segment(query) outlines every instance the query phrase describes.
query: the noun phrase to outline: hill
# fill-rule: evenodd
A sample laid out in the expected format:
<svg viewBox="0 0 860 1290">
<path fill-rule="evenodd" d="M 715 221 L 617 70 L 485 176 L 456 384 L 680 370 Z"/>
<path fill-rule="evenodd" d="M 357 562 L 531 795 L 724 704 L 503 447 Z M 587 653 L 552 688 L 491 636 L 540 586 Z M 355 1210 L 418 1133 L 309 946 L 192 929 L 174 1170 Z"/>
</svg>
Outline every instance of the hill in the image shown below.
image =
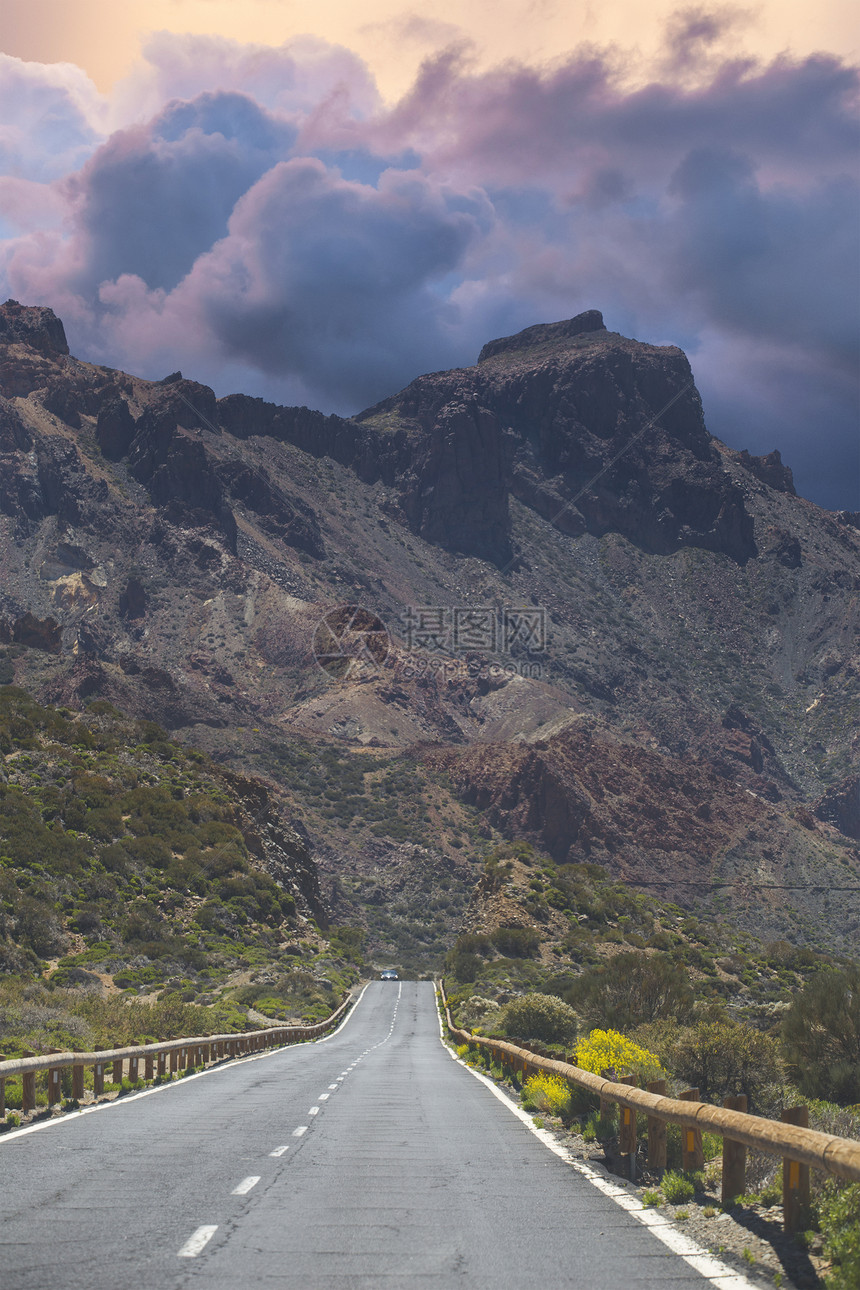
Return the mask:
<svg viewBox="0 0 860 1290">
<path fill-rule="evenodd" d="M 21 690 L 7 685 L 0 692 L 0 967 L 7 978 L 43 976 L 52 990 L 75 987 L 110 995 L 122 990 L 137 996 L 213 1005 L 225 1024 L 244 1023 L 244 1009 L 261 1001 L 277 1016 L 326 1016 L 339 1001 L 341 989 L 356 978 L 353 957 L 338 931 L 329 932 L 314 866 L 304 841 L 286 823 L 274 796 L 262 781 L 236 774 L 169 740 L 157 724 L 126 719 L 104 700 L 92 701 L 83 713 L 42 706 Z M 7 1010 L 3 1035 L 15 1028 Z M 7 1009 L 18 996 L 3 999 Z"/>
</svg>

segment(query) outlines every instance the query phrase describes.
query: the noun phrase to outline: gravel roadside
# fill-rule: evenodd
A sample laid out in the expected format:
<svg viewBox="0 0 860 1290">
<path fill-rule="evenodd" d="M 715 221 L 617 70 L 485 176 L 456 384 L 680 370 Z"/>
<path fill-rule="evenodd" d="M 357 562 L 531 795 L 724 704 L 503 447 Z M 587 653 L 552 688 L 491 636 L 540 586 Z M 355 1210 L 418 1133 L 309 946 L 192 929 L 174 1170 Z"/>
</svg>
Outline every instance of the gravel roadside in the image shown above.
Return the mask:
<svg viewBox="0 0 860 1290">
<path fill-rule="evenodd" d="M 697 1194 L 695 1200 L 677 1205 L 664 1203 L 654 1207 L 690 1238 L 763 1290 L 780 1287 L 785 1290 L 825 1290 L 822 1275 L 828 1271 L 829 1263 L 822 1257 L 820 1239 L 814 1240 L 808 1250 L 783 1230 L 782 1205 L 736 1206 L 722 1213 L 718 1186 Z M 622 1185 L 641 1200 L 646 1191 L 658 1189 L 660 1179 L 643 1168 L 634 1186 L 620 1171 L 620 1160 L 610 1143 L 588 1142 L 580 1134 L 567 1129 L 560 1119 L 541 1113 L 533 1117 L 574 1157 L 583 1161 L 617 1185 Z M 495 1081 L 515 1103 L 521 1102 L 518 1089 L 508 1082 Z"/>
</svg>

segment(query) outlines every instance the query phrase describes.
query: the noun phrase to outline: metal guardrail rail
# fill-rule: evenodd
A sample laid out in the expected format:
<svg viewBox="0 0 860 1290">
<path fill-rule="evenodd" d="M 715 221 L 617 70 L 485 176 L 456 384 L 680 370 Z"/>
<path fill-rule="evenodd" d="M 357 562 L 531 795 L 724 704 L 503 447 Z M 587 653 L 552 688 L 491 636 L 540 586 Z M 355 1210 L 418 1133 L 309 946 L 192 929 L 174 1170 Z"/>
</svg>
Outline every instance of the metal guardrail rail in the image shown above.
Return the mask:
<svg viewBox="0 0 860 1290">
<path fill-rule="evenodd" d="M 440 992 L 449 1033 L 460 1042 L 488 1049 L 498 1062 L 523 1076 L 540 1071 L 561 1077 L 598 1096 L 602 1112 L 612 1104 L 620 1106 L 619 1143 L 621 1154 L 627 1156 L 633 1177 L 637 1147 L 637 1112 L 648 1116 L 648 1166 L 658 1170 L 666 1168 L 666 1123 L 681 1125 L 683 1170 L 691 1172 L 703 1168 L 702 1133 L 709 1130 L 723 1138 L 722 1199 L 726 1204 L 745 1191 L 746 1152 L 749 1147 L 783 1158 L 783 1201 L 785 1230 L 794 1231 L 800 1227 L 810 1200 L 809 1175 L 810 1167 L 849 1181 L 860 1182 L 860 1142 L 809 1129 L 807 1107 L 785 1109 L 782 1121 L 771 1120 L 746 1113 L 746 1097 L 726 1098 L 723 1108 L 698 1101 L 698 1089 L 690 1089 L 675 1098 L 665 1096 L 665 1081 L 657 1081 L 646 1090 L 635 1087 L 633 1081 L 595 1075 L 578 1067 L 503 1040 L 478 1036 L 453 1024 L 442 982 Z"/>
<path fill-rule="evenodd" d="M 22 1109 L 25 1114 L 37 1109 L 35 1081 L 37 1073 L 47 1071 L 48 1108 L 62 1101 L 62 1070 L 72 1068 L 71 1098 L 78 1101 L 85 1097 L 85 1068 L 93 1068 L 93 1093 L 97 1097 L 104 1093 L 106 1067 L 111 1066 L 112 1083 L 121 1083 L 126 1065 L 129 1080 L 135 1084 L 140 1078 L 149 1081 L 189 1069 L 318 1037 L 334 1026 L 354 1001 L 351 996 L 325 1021 L 306 1026 L 284 1026 L 239 1033 L 194 1037 L 92 1052 L 69 1052 L 27 1053 L 21 1058 L 6 1060 L 0 1054 L 0 1120 L 5 1116 L 6 1079 L 20 1075 L 22 1081 Z"/>
</svg>

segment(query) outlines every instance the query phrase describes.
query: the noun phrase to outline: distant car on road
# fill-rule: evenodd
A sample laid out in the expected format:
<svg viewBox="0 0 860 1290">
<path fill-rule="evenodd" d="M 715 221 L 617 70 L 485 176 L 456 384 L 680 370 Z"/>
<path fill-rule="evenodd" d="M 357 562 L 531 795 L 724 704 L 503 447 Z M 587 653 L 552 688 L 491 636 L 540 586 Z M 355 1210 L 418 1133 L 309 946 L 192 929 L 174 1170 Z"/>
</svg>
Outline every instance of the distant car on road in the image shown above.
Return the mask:
<svg viewBox="0 0 860 1290">
<path fill-rule="evenodd" d="M 387 980 L 398 980 L 398 973 L 392 969 L 381 971 L 380 979 L 384 981 Z"/>
</svg>

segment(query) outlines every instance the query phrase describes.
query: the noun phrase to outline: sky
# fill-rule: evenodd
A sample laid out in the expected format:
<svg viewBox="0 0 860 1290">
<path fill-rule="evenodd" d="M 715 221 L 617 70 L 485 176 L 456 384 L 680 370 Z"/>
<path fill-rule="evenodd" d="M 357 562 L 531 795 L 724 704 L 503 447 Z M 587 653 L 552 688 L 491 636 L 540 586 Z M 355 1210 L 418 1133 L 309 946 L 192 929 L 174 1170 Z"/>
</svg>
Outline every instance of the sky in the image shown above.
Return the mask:
<svg viewBox="0 0 860 1290">
<path fill-rule="evenodd" d="M 552 0 L 425 0 L 419 10 L 395 0 L 245 0 L 4 0 L 0 24 L 0 297 L 52 306 L 64 322 L 73 354 L 156 379 L 178 368 L 223 394 L 235 390 L 348 415 L 393 392 L 422 372 L 472 364 L 485 340 L 598 307 L 610 330 L 687 350 L 703 400 L 708 428 L 731 446 L 761 453 L 779 447 L 801 493 L 827 508 L 860 510 L 860 227 L 857 27 L 850 0 L 689 6 L 622 0 L 563 5 Z"/>
</svg>

